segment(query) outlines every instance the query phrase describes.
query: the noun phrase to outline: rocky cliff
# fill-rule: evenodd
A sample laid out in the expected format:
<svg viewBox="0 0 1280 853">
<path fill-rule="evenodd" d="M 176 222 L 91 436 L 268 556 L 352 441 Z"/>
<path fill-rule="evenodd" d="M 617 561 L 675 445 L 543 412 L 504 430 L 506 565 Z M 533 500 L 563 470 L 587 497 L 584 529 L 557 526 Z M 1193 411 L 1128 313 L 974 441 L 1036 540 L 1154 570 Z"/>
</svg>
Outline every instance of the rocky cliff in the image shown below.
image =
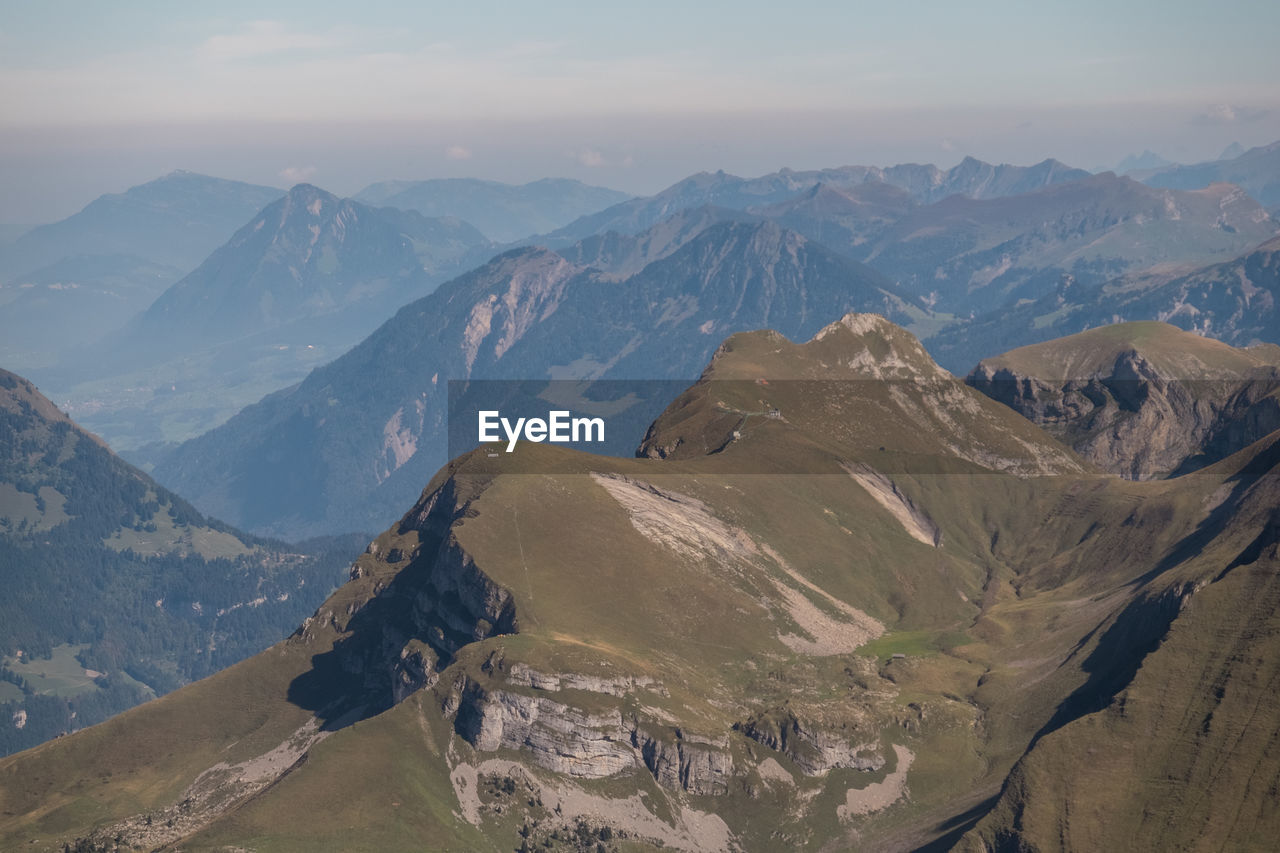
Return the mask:
<svg viewBox="0 0 1280 853">
<path fill-rule="evenodd" d="M 1280 428 L 1280 350 L 1270 346 L 1239 350 L 1156 322 L 1118 325 L 1018 350 L 980 363 L 966 378 L 970 385 L 1028 417 L 1101 468 L 1135 481 L 1182 474 L 1223 458 Z"/>
</svg>

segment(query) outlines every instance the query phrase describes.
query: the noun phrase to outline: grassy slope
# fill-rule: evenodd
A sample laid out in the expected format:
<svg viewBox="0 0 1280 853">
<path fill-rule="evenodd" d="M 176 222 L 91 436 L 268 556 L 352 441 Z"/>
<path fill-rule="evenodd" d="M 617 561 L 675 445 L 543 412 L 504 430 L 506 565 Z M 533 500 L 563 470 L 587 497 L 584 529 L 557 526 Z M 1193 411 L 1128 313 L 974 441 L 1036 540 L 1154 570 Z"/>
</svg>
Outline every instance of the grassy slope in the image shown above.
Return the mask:
<svg viewBox="0 0 1280 853">
<path fill-rule="evenodd" d="M 1280 603 L 1273 512 L 1278 497 L 1273 473 L 1280 448 L 1274 436 L 1189 479 L 1223 484 L 1230 492 L 1222 506 L 1234 509 L 1163 561 L 1169 568 L 1140 587 L 1132 605 L 1134 619 L 1110 621 L 1079 650 L 1084 668 L 1102 672 L 1103 659 L 1136 654 L 1141 666 L 1111 701 L 1076 710 L 1086 712 L 1047 731 L 1014 770 L 995 810 L 966 841 L 969 848 L 1106 849 L 1266 849 L 1280 830 L 1274 803 L 1280 776 L 1280 755 L 1273 740 L 1280 718 L 1273 696 L 1280 685 Z"/>
<path fill-rule="evenodd" d="M 265 752 L 303 724 L 310 714 L 286 701 L 285 690 L 291 678 L 309 665 L 306 649 L 283 645 L 94 727 L 0 760 L 0 847 L 10 848 L 33 838 L 73 837 L 123 816 L 157 809 L 174 801 L 200 770 L 219 761 L 237 762 Z"/>
<path fill-rule="evenodd" d="M 1149 360 L 1164 376 L 1179 379 L 1197 379 L 1238 377 L 1256 369 L 1280 365 L 1280 352 L 1274 347 L 1235 348 L 1216 340 L 1182 330 L 1166 323 L 1147 321 L 1104 326 L 1051 341 L 1019 348 L 982 362 L 993 371 L 1006 367 L 1018 375 L 1035 377 L 1045 381 L 1079 379 L 1106 374 L 1120 354 L 1136 350 Z"/>
<path fill-rule="evenodd" d="M 581 786 L 602 796 L 647 791 L 657 813 L 690 805 L 723 815 L 747 849 L 817 849 L 827 842 L 887 847 L 915 844 L 970 825 L 961 814 L 996 793 L 1033 736 L 1093 675 L 1084 658 L 1102 634 L 1150 584 L 1171 585 L 1174 576 L 1145 577 L 1200 528 L 1214 532 L 1222 514 L 1240 517 L 1239 531 L 1205 553 L 1202 564 L 1217 564 L 1255 524 L 1261 499 L 1242 494 L 1216 517 L 1210 499 L 1235 472 L 1223 466 L 1174 482 L 1134 483 L 1092 473 L 1033 428 L 1014 433 L 1076 473 L 1032 480 L 993 472 L 946 456 L 918 433 L 882 428 L 873 446 L 860 429 L 839 430 L 829 411 L 777 382 L 767 388 L 784 417 L 762 419 L 716 455 L 664 460 L 608 460 L 530 444 L 493 460 L 477 453 L 437 476 L 425 494 L 450 486 L 465 512 L 452 531 L 483 573 L 516 597 L 521 632 L 465 646 L 436 687 L 331 736 L 281 781 L 190 838 L 189 850 L 232 844 L 263 850 L 301 850 L 321 843 L 359 849 L 513 849 L 519 810 L 489 815 L 478 829 L 459 819 L 446 768 L 482 759 L 441 720 L 439 706 L 458 675 L 500 688 L 493 655 L 543 671 L 648 676 L 661 680 L 669 695 L 641 691 L 620 700 L 623 711 L 648 703 L 694 734 L 724 735 L 746 775 L 722 798 L 664 793 L 642 769 Z M 302 723 L 307 713 L 285 701 L 284 688 L 336 639 L 356 629 L 348 615 L 406 568 L 388 555 L 395 547 L 411 554 L 419 534 L 392 529 L 360 561 L 363 577 L 337 592 L 304 635 L 239 666 L 99 727 L 0 763 L 0 843 L 81 834 L 99 822 L 165 804 L 209 763 L 257 755 Z M 889 762 L 876 773 L 836 771 L 793 788 L 770 788 L 754 768 L 768 756 L 793 775 L 798 768 L 787 758 L 728 730 L 735 721 L 788 707 L 802 718 L 875 738 Z M 614 471 L 696 500 L 715 518 L 777 554 L 779 559 L 684 558 L 641 532 L 592 472 Z M 788 583 L 782 566 L 881 621 L 888 632 L 856 653 L 814 657 L 794 653 L 778 637 L 799 627 L 776 606 L 775 582 Z M 727 375 L 793 375 L 807 357 L 838 364 L 839 336 L 802 351 L 769 336 L 739 336 L 716 366 Z M 871 461 L 894 474 L 894 483 L 943 530 L 942 548 L 919 543 L 839 467 L 842 461 Z M 834 817 L 845 790 L 885 781 L 895 767 L 893 744 L 913 751 L 908 801 L 842 826 Z M 660 423 L 655 440 L 715 424 L 740 387 L 707 384 Z M 568 690 L 554 698 L 598 713 L 620 705 L 614 697 Z M 978 397 L 975 421 L 999 433 L 1003 407 Z M 1083 769 L 1078 746 L 1042 772 L 1074 775 Z M 996 450 L 1026 449 L 1006 433 L 988 439 Z M 823 595 L 804 593 L 818 610 L 836 612 Z M 856 419 L 878 410 L 864 395 Z M 1071 722 L 1040 744 L 1073 730 Z M 195 745 L 175 756 L 177 742 Z"/>
</svg>

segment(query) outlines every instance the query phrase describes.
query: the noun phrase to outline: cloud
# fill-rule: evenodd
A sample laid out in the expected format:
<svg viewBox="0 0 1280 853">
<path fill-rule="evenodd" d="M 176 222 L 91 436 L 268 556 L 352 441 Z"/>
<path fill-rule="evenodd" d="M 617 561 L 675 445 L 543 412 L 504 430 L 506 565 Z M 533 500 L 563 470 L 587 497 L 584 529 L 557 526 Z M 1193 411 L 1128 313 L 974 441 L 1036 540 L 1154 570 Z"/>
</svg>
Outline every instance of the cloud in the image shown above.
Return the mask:
<svg viewBox="0 0 1280 853">
<path fill-rule="evenodd" d="M 305 166 L 290 166 L 283 169 L 278 173 L 279 177 L 291 184 L 303 183 L 307 181 L 316 174 L 317 168 L 313 165 L 307 165 Z"/>
<path fill-rule="evenodd" d="M 447 159 L 454 160 L 468 160 L 472 158 L 473 152 L 468 148 L 464 146 L 455 144 L 450 146 L 445 149 L 445 155 Z"/>
<path fill-rule="evenodd" d="M 607 163 L 606 159 L 602 153 L 593 149 L 583 149 L 576 154 L 575 158 L 580 165 L 590 168 L 604 167 Z"/>
<path fill-rule="evenodd" d="M 1226 125 L 1258 121 L 1268 115 L 1268 111 L 1228 104 L 1217 104 L 1208 107 L 1206 111 L 1194 117 L 1190 122 L 1194 125 L 1205 126 Z"/>
<path fill-rule="evenodd" d="M 248 23 L 240 32 L 210 36 L 199 48 L 199 53 L 206 58 L 225 60 L 258 57 L 300 50 L 317 50 L 330 49 L 341 45 L 343 40 L 332 34 L 304 33 L 287 29 L 283 23 L 276 21 L 261 20 Z"/>
</svg>

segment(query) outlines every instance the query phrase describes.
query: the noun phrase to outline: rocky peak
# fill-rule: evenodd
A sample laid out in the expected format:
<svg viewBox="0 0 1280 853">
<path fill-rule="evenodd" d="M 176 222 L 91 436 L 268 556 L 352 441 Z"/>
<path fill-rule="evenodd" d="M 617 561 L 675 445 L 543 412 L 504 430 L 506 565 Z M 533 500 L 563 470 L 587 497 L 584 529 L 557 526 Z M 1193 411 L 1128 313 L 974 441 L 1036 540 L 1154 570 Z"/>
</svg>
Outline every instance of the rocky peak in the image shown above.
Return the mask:
<svg viewBox="0 0 1280 853">
<path fill-rule="evenodd" d="M 1227 456 L 1280 427 L 1280 359 L 1271 348 L 1238 349 L 1159 323 L 1131 323 L 1098 329 L 1014 351 L 979 364 L 965 381 L 1032 420 L 1099 466 L 1129 479 L 1146 480 L 1193 470 Z"/>
<path fill-rule="evenodd" d="M 735 334 L 723 343 L 697 384 L 674 402 L 650 428 L 637 454 L 642 456 L 687 458 L 727 451 L 749 434 L 780 430 L 802 432 L 807 440 L 824 444 L 846 461 L 866 454 L 901 453 L 917 459 L 960 459 L 984 468 L 1027 476 L 1085 471 L 1079 459 L 1040 430 L 988 401 L 936 364 L 914 336 L 876 313 L 851 313 L 825 327 L 806 343 L 796 344 L 772 330 Z M 749 467 L 752 456 L 739 457 Z"/>
</svg>

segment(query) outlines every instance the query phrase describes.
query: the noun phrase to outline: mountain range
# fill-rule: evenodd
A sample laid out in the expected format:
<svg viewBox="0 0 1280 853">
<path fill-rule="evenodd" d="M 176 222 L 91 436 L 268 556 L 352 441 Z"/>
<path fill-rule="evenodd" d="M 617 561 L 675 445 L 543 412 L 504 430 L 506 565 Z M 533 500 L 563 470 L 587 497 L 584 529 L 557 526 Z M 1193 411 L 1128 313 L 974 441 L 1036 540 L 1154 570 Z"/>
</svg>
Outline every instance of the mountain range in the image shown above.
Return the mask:
<svg viewBox="0 0 1280 853">
<path fill-rule="evenodd" d="M 544 179 L 520 185 L 466 178 L 414 181 L 389 181 L 372 184 L 355 195 L 355 200 L 374 207 L 390 207 L 416 211 L 430 217 L 457 217 L 469 222 L 495 241 L 507 242 L 550 231 L 565 225 L 581 216 L 590 214 L 626 200 L 629 195 L 610 189 L 587 185 L 571 179 Z"/>
<path fill-rule="evenodd" d="M 0 250 L 0 281 L 44 267 L 68 257 L 80 255 L 131 255 L 185 272 L 195 267 L 248 219 L 283 194 L 279 189 L 211 177 L 177 170 L 165 176 L 120 193 L 101 196 L 74 215 L 58 222 L 34 227 Z"/>
<path fill-rule="evenodd" d="M 1109 173 L 1095 176 L 1049 161 L 1032 167 L 992 166 L 970 158 L 945 173 L 933 166 L 849 167 L 812 172 L 784 171 L 749 180 L 721 173 L 695 175 L 651 197 L 628 200 L 533 241 L 559 250 L 593 236 L 635 235 L 678 213 L 708 205 L 775 220 L 854 259 L 869 264 L 927 302 L 939 315 L 937 326 L 945 325 L 951 315 L 968 316 L 1045 295 L 1067 274 L 1087 286 L 1160 264 L 1201 263 L 1230 258 L 1276 235 L 1278 225 L 1265 209 L 1245 192 L 1225 184 L 1180 191 L 1158 189 Z"/>
<path fill-rule="evenodd" d="M 906 320 L 921 313 L 879 274 L 771 222 L 725 221 L 687 232 L 692 238 L 668 254 L 672 241 L 642 234 L 640 244 L 661 246 L 659 257 L 624 279 L 580 266 L 544 248 L 511 250 L 406 307 L 347 354 L 309 375 L 303 382 L 248 407 L 224 425 L 173 450 L 155 470 L 155 477 L 220 517 L 247 528 L 289 537 L 386 523 L 446 459 L 450 380 L 693 380 L 726 333 L 768 326 L 799 336 L 813 335 L 829 318 L 854 309 L 875 309 Z M 647 420 L 636 423 L 631 447 L 641 440 Z"/>
<path fill-rule="evenodd" d="M 736 210 L 747 210 L 784 201 L 823 185 L 847 191 L 868 183 L 883 183 L 902 190 L 915 202 L 928 204 L 956 194 L 977 198 L 993 198 L 1030 192 L 1044 187 L 1088 177 L 1087 171 L 1067 167 L 1053 159 L 1032 166 L 992 165 L 967 156 L 959 165 L 945 171 L 931 164 L 905 164 L 886 168 L 855 166 L 800 172 L 788 169 L 748 180 L 723 172 L 695 174 L 650 197 L 626 200 L 596 213 L 583 216 L 568 225 L 537 238 L 551 248 L 568 245 L 588 236 L 615 231 L 625 234 L 639 233 L 679 210 L 708 204 Z"/>
<path fill-rule="evenodd" d="M 960 372 L 994 350 L 1024 346 L 1121 321 L 1160 321 L 1237 346 L 1280 341 L 1276 304 L 1280 289 L 1280 239 L 1273 238 L 1233 259 L 1199 268 L 1188 264 L 1145 270 L 1088 288 L 1067 275 L 1053 291 L 1033 301 L 982 315 L 965 325 L 942 330 L 929 341 L 932 350 L 947 368 Z"/>
<path fill-rule="evenodd" d="M 91 343 L 119 328 L 189 270 L 195 267 L 261 208 L 281 196 L 281 190 L 183 172 L 176 172 L 119 194 L 103 195 L 68 219 L 24 230 L 17 238 L 0 245 L 0 305 L 3 309 L 0 361 L 25 370 L 53 365 L 64 351 Z"/>
<path fill-rule="evenodd" d="M 515 249 L 406 308 L 349 354 L 161 459 L 154 474 L 207 511 L 262 534 L 312 535 L 347 517 L 375 527 L 390 517 L 445 458 L 447 410 L 444 382 L 450 379 L 692 379 L 721 334 L 769 325 L 792 337 L 810 336 L 825 318 L 850 310 L 876 310 L 921 331 L 945 336 L 948 324 L 973 348 L 1000 342 L 964 334 L 965 322 L 945 312 L 972 311 L 1058 290 L 1068 268 L 1096 284 L 1123 270 L 1164 259 L 1228 255 L 1275 234 L 1276 222 L 1238 189 L 1222 186 L 1191 192 L 1158 190 L 1107 173 L 1016 196 L 983 200 L 955 197 L 923 207 L 888 182 L 865 181 L 846 191 L 819 184 L 791 199 L 744 211 L 712 206 L 681 207 L 639 235 L 611 230 L 552 252 L 536 248 Z M 993 351 L 987 347 L 962 366 L 943 360 L 953 370 L 967 369 Z M 866 256 L 888 279 L 847 257 Z M 636 200 L 619 206 L 634 213 L 654 200 Z M 690 203 L 709 196 L 688 191 L 679 196 Z M 411 368 L 398 366 L 412 351 Z"/>
<path fill-rule="evenodd" d="M 1224 184 L 1193 191 L 1156 190 L 1132 180 L 1106 173 L 1024 195 L 982 201 L 957 197 L 916 210 L 897 222 L 860 259 L 900 282 L 909 292 L 928 297 L 937 310 L 952 313 L 985 312 L 1051 292 L 1065 273 L 1086 284 L 1100 284 L 1128 272 L 1160 264 L 1227 259 L 1275 235 L 1278 225 L 1256 201 L 1236 187 Z"/>
<path fill-rule="evenodd" d="M 926 310 L 910 320 L 911 329 L 930 341 L 986 313 L 1054 293 L 1066 276 L 1086 288 L 1155 264 L 1188 265 L 1227 259 L 1275 235 L 1277 224 L 1248 196 L 1219 187 L 1187 192 L 1154 189 L 1109 175 L 1092 176 L 1050 160 L 1032 167 L 994 166 L 969 158 L 949 170 L 932 166 L 852 167 L 742 179 L 722 173 L 695 175 L 650 198 L 628 200 L 525 243 L 552 247 L 574 263 L 616 278 L 630 276 L 677 249 L 712 222 L 772 220 L 882 273 L 899 284 L 901 295 Z M 85 273 L 70 281 L 56 271 L 43 271 L 6 319 L 16 330 L 14 345 L 43 341 L 60 352 L 19 351 L 32 375 L 81 421 L 150 468 L 177 443 L 216 427 L 244 406 L 304 378 L 308 371 L 341 355 L 405 304 L 502 251 L 463 222 L 343 200 L 305 184 L 247 220 L 228 242 L 119 331 L 68 355 L 69 335 L 111 316 L 116 326 L 130 301 L 103 295 L 121 310 L 96 312 L 89 298 L 95 259 L 78 264 Z M 372 187 L 361 196 L 440 212 L 470 199 L 490 210 L 509 203 L 553 217 L 608 197 L 573 182 L 541 182 L 521 188 L 464 181 L 448 183 L 393 183 Z M 150 296 L 161 272 L 120 260 L 98 272 L 118 292 Z M 939 354 L 950 369 L 963 371 L 992 350 L 974 353 L 963 363 L 948 361 L 943 341 Z"/>
<path fill-rule="evenodd" d="M 1213 183 L 1225 182 L 1238 185 L 1270 210 L 1280 206 L 1280 141 L 1268 145 L 1252 148 L 1231 158 L 1190 165 L 1174 165 L 1157 171 L 1143 180 L 1151 186 L 1178 189 L 1198 189 Z"/>
<path fill-rule="evenodd" d="M 64 353 L 59 364 L 32 373 L 44 386 L 54 388 L 77 418 L 124 450 L 179 440 L 210 428 L 270 391 L 299 381 L 310 369 L 336 357 L 373 330 L 401 305 L 431 291 L 439 282 L 489 256 L 492 243 L 473 227 L 455 218 L 429 218 L 413 212 L 370 208 L 304 184 L 263 208 L 194 270 L 169 287 L 119 330 L 86 347 Z"/>
<path fill-rule="evenodd" d="M 480 450 L 452 460 L 352 567 L 349 581 L 275 648 L 101 725 L 0 761 L 0 844 L 45 849 L 143 848 L 540 849 L 1077 849 L 1264 848 L 1280 829 L 1274 808 L 1277 653 L 1276 434 L 1178 479 L 1138 482 L 1105 473 L 1025 418 L 940 369 L 914 337 L 880 317 L 851 313 L 798 344 L 771 330 L 733 335 L 717 346 L 704 372 L 650 427 L 639 459 L 616 459 L 535 443 L 495 456 Z M 1150 335 L 1150 328 L 1120 329 L 1117 338 Z"/>
</svg>

